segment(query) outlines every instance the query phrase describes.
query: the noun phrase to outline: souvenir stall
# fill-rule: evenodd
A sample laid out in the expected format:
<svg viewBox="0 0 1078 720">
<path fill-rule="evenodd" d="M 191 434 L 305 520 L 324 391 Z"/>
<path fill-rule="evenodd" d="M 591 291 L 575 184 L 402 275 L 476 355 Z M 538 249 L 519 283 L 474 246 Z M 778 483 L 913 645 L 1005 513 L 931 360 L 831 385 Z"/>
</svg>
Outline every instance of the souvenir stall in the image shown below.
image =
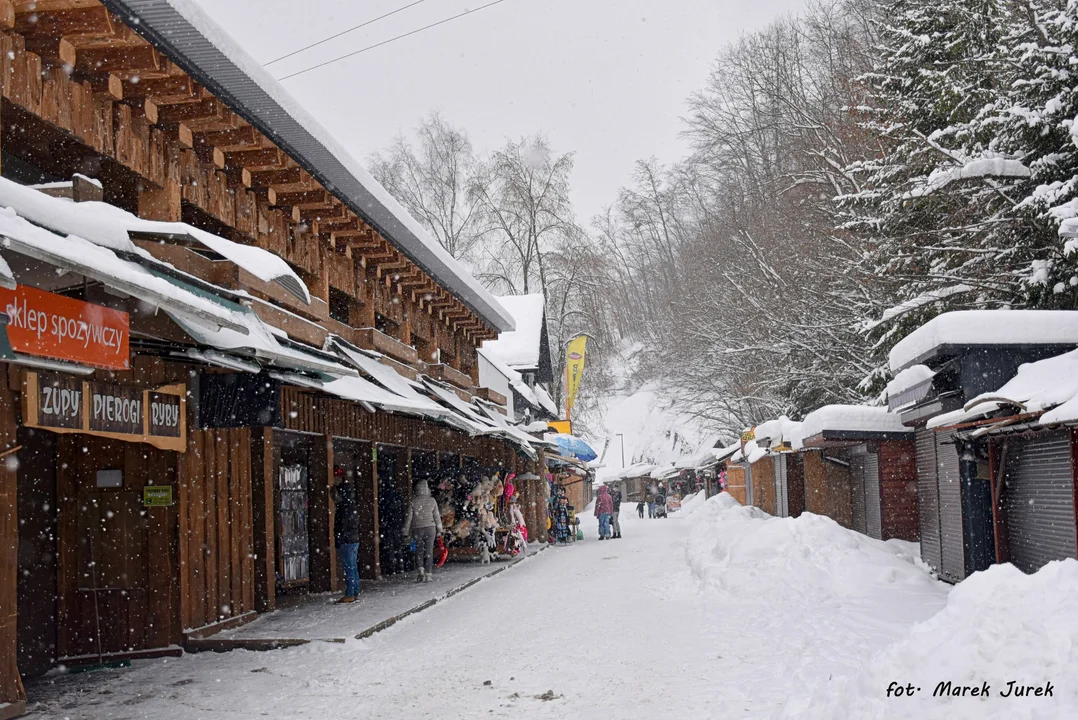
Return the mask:
<svg viewBox="0 0 1078 720">
<path fill-rule="evenodd" d="M 441 563 L 447 560 L 461 561 L 476 560 L 487 562 L 503 557 L 512 557 L 526 551 L 528 532 L 515 482 L 515 475 L 498 468 L 465 467 L 442 473 L 431 481 L 431 491 L 440 509 L 444 531 L 441 541 L 445 549 L 435 554 Z"/>
<path fill-rule="evenodd" d="M 594 471 L 590 470 L 585 463 L 574 458 L 546 455 L 547 477 L 550 488 L 548 513 L 550 518 L 550 535 L 549 540 L 552 544 L 572 542 L 578 539 L 577 516 L 591 500 L 591 489 L 594 479 Z"/>
</svg>

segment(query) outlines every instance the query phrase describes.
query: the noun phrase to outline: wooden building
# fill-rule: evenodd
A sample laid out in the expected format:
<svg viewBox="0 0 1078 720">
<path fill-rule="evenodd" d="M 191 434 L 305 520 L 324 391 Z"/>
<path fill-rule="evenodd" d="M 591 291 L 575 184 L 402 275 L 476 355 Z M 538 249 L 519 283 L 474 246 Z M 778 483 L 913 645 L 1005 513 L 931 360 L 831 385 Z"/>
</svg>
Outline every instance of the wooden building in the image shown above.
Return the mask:
<svg viewBox="0 0 1078 720">
<path fill-rule="evenodd" d="M 824 505 L 838 515 L 829 515 L 848 527 L 874 538 L 884 540 L 895 538 L 911 541 L 918 540 L 915 450 L 912 433 L 884 408 L 832 405 L 810 413 L 804 422 L 802 443 L 805 449 L 819 449 L 824 460 L 836 466 L 846 462 L 844 473 L 831 471 L 834 487 L 820 488 L 818 474 L 814 477 L 813 493 L 818 499 L 827 498 Z M 847 508 L 844 485 L 848 486 L 850 498 Z M 842 451 L 841 460 L 828 454 Z"/>
<path fill-rule="evenodd" d="M 212 44 L 220 30 L 195 10 L 180 10 L 163 0 L 0 1 L 0 205 L 13 210 L 0 220 L 0 283 L 8 311 L 0 345 L 0 452 L 18 460 L 0 465 L 0 718 L 18 714 L 26 703 L 20 677 L 65 664 L 174 653 L 188 642 L 272 609 L 283 585 L 323 592 L 338 586 L 329 485 L 340 468 L 356 479 L 365 508 L 361 567 L 369 579 L 390 571 L 395 555 L 383 546 L 386 496 L 407 499 L 413 479 L 432 469 L 476 465 L 539 470 L 530 438 L 504 423 L 498 395 L 478 388 L 477 346 L 514 326 L 509 315 L 306 115 L 235 49 Z M 93 336 L 80 350 L 70 342 L 35 342 L 26 332 L 44 311 Z"/>
<path fill-rule="evenodd" d="M 1053 435 L 1035 423 L 1025 435 L 1017 431 L 1024 420 L 1035 420 L 1039 413 L 1026 413 L 1021 405 L 1010 404 L 993 397 L 1025 364 L 1043 361 L 1078 347 L 1078 313 L 1067 311 L 967 311 L 942 314 L 915 331 L 893 348 L 889 360 L 896 379 L 888 386 L 888 405 L 915 434 L 921 556 L 945 581 L 956 582 L 1008 556 L 1009 532 L 1004 521 L 1008 509 L 1023 517 L 1022 534 L 1034 538 L 1039 532 L 1073 522 L 1073 478 L 1068 482 L 1069 435 L 1064 430 Z M 965 432 L 964 413 L 968 410 L 975 419 L 995 414 L 1016 416 L 1005 422 L 1014 428 L 996 431 L 1001 437 L 988 442 L 984 428 L 975 433 Z M 1063 542 L 1039 557 L 1031 555 L 1023 562 L 1028 570 L 1045 558 L 1074 550 L 1065 528 Z M 1051 499 L 1045 513 L 1027 501 L 1042 494 Z M 1002 437 L 1013 432 L 1015 438 L 1008 443 Z M 1026 504 L 1019 508 L 1013 501 L 1019 498 Z M 1009 457 L 1001 456 L 1006 443 Z"/>
<path fill-rule="evenodd" d="M 968 398 L 960 408 L 933 416 L 919 433 L 918 454 L 941 456 L 940 445 L 951 450 L 937 472 L 955 478 L 957 497 L 939 492 L 934 482 L 921 484 L 933 513 L 922 513 L 922 525 L 938 531 L 922 544 L 922 553 L 940 562 L 941 574 L 955 581 L 994 562 L 1009 562 L 1026 572 L 1035 572 L 1050 561 L 1078 557 L 1078 414 L 1073 397 L 1073 379 L 1078 371 L 1078 350 L 1019 365 L 1013 377 L 995 387 L 983 387 L 963 393 Z M 964 365 L 962 350 L 992 359 L 1001 354 L 1004 362 L 1018 350 L 1025 354 L 1042 355 L 1034 340 L 1055 346 L 1069 339 L 1078 340 L 1078 313 L 1016 312 L 998 320 L 1010 336 L 1016 325 L 1048 332 L 1050 337 L 1026 335 L 1024 347 L 952 348 L 959 356 L 940 372 L 918 370 L 896 378 L 895 395 L 914 394 L 923 404 L 949 389 L 956 379 L 947 375 L 951 367 Z M 960 543 L 951 527 L 964 529 Z M 960 522 L 945 522 L 957 514 Z"/>
</svg>

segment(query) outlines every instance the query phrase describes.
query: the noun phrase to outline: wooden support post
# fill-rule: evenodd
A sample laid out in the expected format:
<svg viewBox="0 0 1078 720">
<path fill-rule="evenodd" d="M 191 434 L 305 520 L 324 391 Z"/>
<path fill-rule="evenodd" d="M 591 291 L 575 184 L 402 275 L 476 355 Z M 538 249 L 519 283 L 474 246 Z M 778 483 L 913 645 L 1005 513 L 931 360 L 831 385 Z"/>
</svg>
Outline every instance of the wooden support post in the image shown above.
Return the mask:
<svg viewBox="0 0 1078 720">
<path fill-rule="evenodd" d="M 360 535 L 359 562 L 361 578 L 367 580 L 375 580 L 381 577 L 379 532 L 378 489 L 377 464 L 375 460 L 376 446 L 371 442 L 365 449 L 361 449 L 357 456 L 356 476 L 358 504 L 360 511 Z"/>
<path fill-rule="evenodd" d="M 260 613 L 275 610 L 276 580 L 274 489 L 277 453 L 271 428 L 257 428 L 252 433 L 252 465 L 251 469 L 255 567 L 254 575 L 255 587 L 255 607 Z"/>
<path fill-rule="evenodd" d="M 336 587 L 336 555 L 331 518 L 332 512 L 329 494 L 329 490 L 333 477 L 333 451 L 332 436 L 324 435 L 320 440 L 316 440 L 311 464 L 310 479 L 308 494 L 308 522 L 310 562 L 310 581 L 309 588 L 311 592 L 329 592 Z"/>
<path fill-rule="evenodd" d="M 0 462 L 0 705 L 9 704 L 19 713 L 25 710 L 26 697 L 17 664 L 18 630 L 17 614 L 18 558 L 19 531 L 17 512 L 17 464 Z M 0 452 L 14 448 L 17 443 L 16 397 L 4 383 L 0 387 Z"/>
</svg>

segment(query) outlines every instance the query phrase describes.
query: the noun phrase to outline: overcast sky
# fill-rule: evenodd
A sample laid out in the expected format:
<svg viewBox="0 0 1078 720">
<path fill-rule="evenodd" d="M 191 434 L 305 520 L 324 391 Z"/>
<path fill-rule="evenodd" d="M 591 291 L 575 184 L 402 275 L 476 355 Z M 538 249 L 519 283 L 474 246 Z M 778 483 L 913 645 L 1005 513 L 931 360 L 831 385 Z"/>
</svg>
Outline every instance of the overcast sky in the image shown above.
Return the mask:
<svg viewBox="0 0 1078 720">
<path fill-rule="evenodd" d="M 726 43 L 804 5 L 804 0 L 505 0 L 499 4 L 447 24 L 285 81 L 284 85 L 361 160 L 389 144 L 398 133 L 407 132 L 429 111 L 438 110 L 451 123 L 467 130 L 476 148 L 484 153 L 502 144 L 505 139 L 543 131 L 557 151 L 575 151 L 574 198 L 580 220 L 587 220 L 614 200 L 617 189 L 626 183 L 636 159 L 655 156 L 665 163 L 679 159 L 686 149 L 678 134 L 687 96 L 703 84 L 716 53 Z M 391 0 L 198 0 L 204 9 L 259 61 L 265 63 L 296 49 L 415 1 Z M 277 78 L 485 4 L 491 0 L 423 0 L 417 6 L 268 67 Z"/>
</svg>

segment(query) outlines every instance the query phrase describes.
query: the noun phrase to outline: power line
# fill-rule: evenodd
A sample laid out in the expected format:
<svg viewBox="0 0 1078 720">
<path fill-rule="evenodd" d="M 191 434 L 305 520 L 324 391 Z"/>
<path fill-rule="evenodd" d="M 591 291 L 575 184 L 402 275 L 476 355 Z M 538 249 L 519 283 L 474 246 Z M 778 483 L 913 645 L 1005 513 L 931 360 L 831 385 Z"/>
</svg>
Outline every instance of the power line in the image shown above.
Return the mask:
<svg viewBox="0 0 1078 720">
<path fill-rule="evenodd" d="M 342 31 L 265 63 L 264 66 L 268 66 L 325 43 L 349 33 L 367 26 L 427 1 L 425 0 L 415 0 L 415 1 L 355 26 Z"/>
<path fill-rule="evenodd" d="M 282 81 L 292 78 L 354 56 L 383 46 L 433 28 L 504 2 L 506 0 L 495 0 L 474 9 L 468 10 L 448 18 L 363 48 L 284 76 L 277 80 Z"/>
</svg>

